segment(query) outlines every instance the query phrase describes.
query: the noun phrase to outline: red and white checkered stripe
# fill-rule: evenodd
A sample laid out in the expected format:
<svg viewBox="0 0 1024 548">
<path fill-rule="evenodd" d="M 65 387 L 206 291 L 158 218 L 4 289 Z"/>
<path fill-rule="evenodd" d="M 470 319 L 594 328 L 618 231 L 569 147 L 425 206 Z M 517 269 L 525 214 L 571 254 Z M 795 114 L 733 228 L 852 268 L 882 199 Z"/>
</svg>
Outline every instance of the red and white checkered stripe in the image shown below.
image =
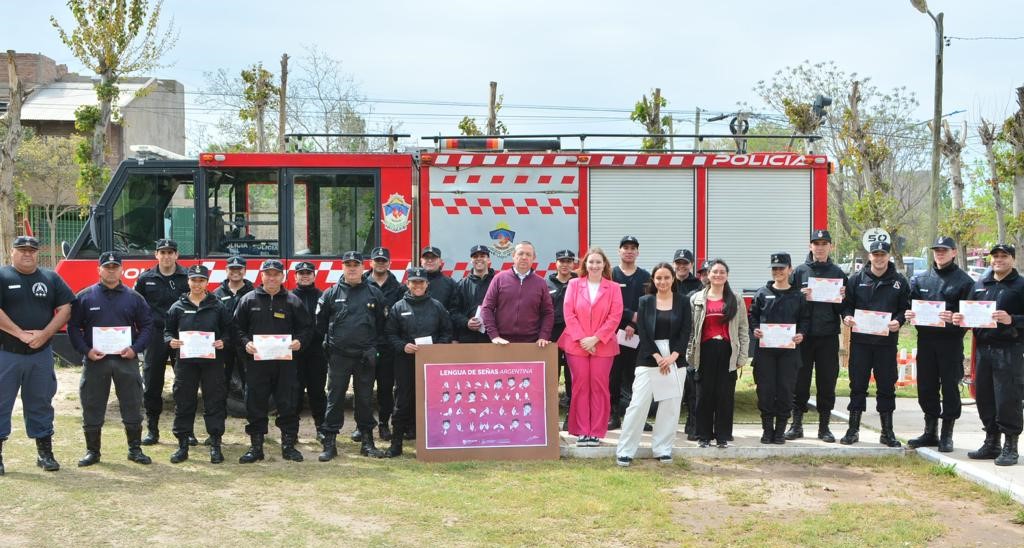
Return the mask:
<svg viewBox="0 0 1024 548">
<path fill-rule="evenodd" d="M 470 262 L 455 262 L 450 270 L 443 268 L 442 273 L 450 277 L 455 276 L 461 278 L 469 275 L 472 266 Z M 547 264 L 545 270 L 540 270 L 546 265 L 540 264 L 535 265 L 535 273 L 545 278 L 549 272 L 554 272 L 557 267 L 556 263 L 552 262 Z M 505 262 L 500 265 L 491 265 L 497 270 L 510 270 L 513 266 L 513 262 Z"/>
<path fill-rule="evenodd" d="M 814 165 L 825 166 L 828 157 L 821 155 L 803 155 L 791 153 L 711 154 L 654 154 L 620 153 L 535 154 L 518 154 L 506 153 L 500 154 L 462 153 L 438 155 L 433 162 L 435 166 L 467 167 L 472 166 L 521 166 L 526 167 L 587 165 L 591 167 L 673 167 L 681 168 L 706 167 L 796 168 Z"/>
<path fill-rule="evenodd" d="M 470 166 L 513 166 L 528 167 L 551 166 L 569 166 L 576 165 L 578 161 L 578 155 L 532 154 L 440 154 L 434 160 L 432 165 L 439 166 L 465 167 Z"/>
<path fill-rule="evenodd" d="M 500 215 L 515 213 L 522 215 L 538 214 L 545 215 L 578 214 L 579 198 L 474 198 L 452 197 L 432 197 L 429 204 L 434 208 L 444 208 L 447 214 L 452 215 L 466 214 L 475 215 L 483 215 L 486 211 L 491 214 Z"/>
<path fill-rule="evenodd" d="M 451 185 L 462 184 L 473 185 L 477 184 L 486 185 L 498 185 L 510 183 L 514 185 L 525 185 L 529 184 L 544 185 L 576 185 L 577 176 L 573 174 L 517 174 L 513 175 L 497 174 L 483 175 L 460 172 L 456 174 L 444 175 L 441 179 L 442 185 Z"/>
</svg>

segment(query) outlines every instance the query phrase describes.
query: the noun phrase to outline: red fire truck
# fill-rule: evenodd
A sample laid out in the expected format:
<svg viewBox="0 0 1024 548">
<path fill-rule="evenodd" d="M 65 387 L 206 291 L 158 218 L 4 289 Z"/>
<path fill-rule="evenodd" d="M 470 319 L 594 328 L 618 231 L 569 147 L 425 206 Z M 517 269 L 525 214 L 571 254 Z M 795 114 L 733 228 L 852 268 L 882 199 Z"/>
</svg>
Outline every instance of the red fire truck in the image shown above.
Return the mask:
<svg viewBox="0 0 1024 548">
<path fill-rule="evenodd" d="M 116 250 L 125 254 L 124 282 L 132 287 L 140 273 L 154 265 L 154 242 L 167 236 L 179 242 L 182 265 L 201 263 L 211 268 L 211 285 L 224 280 L 227 257 L 238 254 L 248 258 L 248 279 L 259 283 L 258 263 L 269 257 L 281 258 L 289 267 L 300 260 L 317 264 L 317 284 L 325 288 L 341 279 L 340 254 L 352 249 L 367 253 L 377 245 L 391 249 L 392 268 L 399 279 L 424 245 L 441 248 L 446 272 L 459 279 L 467 269 L 471 245 L 488 244 L 496 268 L 510 268 L 513 245 L 526 239 L 536 245 L 540 275 L 554 269 L 554 251 L 600 245 L 614 259 L 620 237 L 633 234 L 640 241 L 640 264 L 647 268 L 660 261 L 670 261 L 676 248 L 693 248 L 698 259 L 721 257 L 730 263 L 733 287 L 752 291 L 769 279 L 768 254 L 783 249 L 798 259 L 805 255 L 809 230 L 827 225 L 827 178 L 830 167 L 825 156 L 788 153 L 666 153 L 559 151 L 510 151 L 507 143 L 496 141 L 500 151 L 475 151 L 441 148 L 397 153 L 202 153 L 197 160 L 127 160 L 119 166 L 91 214 L 88 224 L 76 241 L 65 246 L 66 258 L 56 268 L 75 292 L 97 281 L 96 259 L 101 251 Z M 62 337 L 55 341 L 56 351 L 71 362 L 80 359 Z M 293 275 L 286 276 L 289 288 L 295 284 Z"/>
</svg>

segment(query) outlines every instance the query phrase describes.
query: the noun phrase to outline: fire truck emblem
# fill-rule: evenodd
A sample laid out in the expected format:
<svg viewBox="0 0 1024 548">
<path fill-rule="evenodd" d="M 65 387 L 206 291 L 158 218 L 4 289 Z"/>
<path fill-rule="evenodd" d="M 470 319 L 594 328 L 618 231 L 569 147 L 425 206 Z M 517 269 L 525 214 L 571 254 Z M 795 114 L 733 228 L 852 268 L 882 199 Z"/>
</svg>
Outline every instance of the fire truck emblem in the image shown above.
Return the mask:
<svg viewBox="0 0 1024 548">
<path fill-rule="evenodd" d="M 396 193 L 391 195 L 387 201 L 382 206 L 384 215 L 382 221 L 385 229 L 396 234 L 404 231 L 409 227 L 411 206 L 401 194 Z"/>
<path fill-rule="evenodd" d="M 510 226 L 506 222 L 501 222 L 497 224 L 495 229 L 489 232 L 489 236 L 495 243 L 490 247 L 492 256 L 501 257 L 507 257 L 511 256 L 514 248 L 514 244 L 515 232 L 511 230 Z"/>
</svg>

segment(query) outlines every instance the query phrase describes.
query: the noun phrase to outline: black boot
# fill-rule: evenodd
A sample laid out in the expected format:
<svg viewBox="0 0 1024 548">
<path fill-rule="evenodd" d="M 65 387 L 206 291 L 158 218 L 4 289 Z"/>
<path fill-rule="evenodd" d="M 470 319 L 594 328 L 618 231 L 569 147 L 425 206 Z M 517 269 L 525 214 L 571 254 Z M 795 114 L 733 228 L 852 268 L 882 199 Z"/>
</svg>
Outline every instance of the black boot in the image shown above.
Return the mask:
<svg viewBox="0 0 1024 548">
<path fill-rule="evenodd" d="M 785 437 L 786 425 L 788 421 L 788 417 L 780 416 L 776 416 L 775 419 L 774 434 L 772 440 L 773 444 L 781 445 L 785 443 L 786 439 Z"/>
<path fill-rule="evenodd" d="M 263 448 L 265 436 L 264 434 L 250 434 L 250 448 L 239 459 L 240 464 L 254 463 L 255 462 L 264 460 L 265 457 Z"/>
<path fill-rule="evenodd" d="M 851 445 L 859 441 L 859 433 L 862 411 L 850 411 L 849 424 L 846 434 L 840 439 L 840 443 L 846 445 Z"/>
<path fill-rule="evenodd" d="M 391 441 L 390 447 L 384 451 L 383 458 L 394 458 L 400 456 L 403 452 L 403 437 L 398 429 L 396 429 L 392 438 Z"/>
<path fill-rule="evenodd" d="M 694 418 L 694 414 L 692 411 L 688 411 L 687 416 L 684 427 L 684 432 L 686 435 L 688 441 L 695 441 L 697 440 L 695 423 Z"/>
<path fill-rule="evenodd" d="M 87 453 L 78 461 L 78 467 L 86 467 L 100 462 L 101 434 L 100 430 L 94 431 L 85 431 L 84 435 L 86 442 Z"/>
<path fill-rule="evenodd" d="M 209 448 L 210 462 L 213 464 L 218 464 L 223 463 L 225 459 L 221 449 L 222 436 L 218 435 L 212 435 L 208 437 L 209 443 L 210 450 Z"/>
<path fill-rule="evenodd" d="M 404 440 L 407 441 L 415 440 L 416 438 L 416 433 L 415 429 L 411 429 L 403 433 Z"/>
<path fill-rule="evenodd" d="M 61 468 L 59 464 L 55 459 L 52 450 L 52 436 L 48 436 L 43 438 L 36 438 L 37 456 L 37 465 L 47 471 L 57 471 Z"/>
<path fill-rule="evenodd" d="M 157 444 L 159 441 L 159 431 L 158 426 L 159 418 L 159 414 L 147 414 L 147 435 L 141 440 L 141 444 L 148 446 Z"/>
<path fill-rule="evenodd" d="M 881 432 L 879 442 L 880 443 L 889 447 L 896 448 L 903 446 L 900 441 L 896 439 L 893 428 L 893 414 L 892 410 L 887 412 L 880 412 Z"/>
<path fill-rule="evenodd" d="M 989 430 L 986 430 L 986 436 L 982 445 L 979 449 L 967 453 L 968 458 L 976 460 L 989 459 L 994 459 L 1001 455 L 1000 444 L 1000 433 L 994 424 Z"/>
<path fill-rule="evenodd" d="M 5 468 L 3 463 L 2 452 L 3 444 L 6 440 L 6 438 L 0 438 L 0 476 L 4 476 L 5 474 Z"/>
<path fill-rule="evenodd" d="M 615 411 L 613 411 L 606 429 L 611 430 L 617 430 L 621 429 L 621 424 L 622 419 L 620 415 Z"/>
<path fill-rule="evenodd" d="M 302 462 L 304 458 L 301 452 L 296 449 L 295 445 L 297 441 L 297 435 L 293 434 L 282 434 L 281 446 L 282 456 L 284 459 L 296 462 Z"/>
<path fill-rule="evenodd" d="M 176 435 L 178 442 L 178 448 L 170 457 L 170 463 L 175 464 L 188 460 L 189 456 L 189 439 L 190 435 L 186 433 Z"/>
<path fill-rule="evenodd" d="M 148 456 L 144 454 L 141 448 L 141 439 L 142 429 L 140 425 L 125 427 L 128 450 L 127 458 L 131 461 L 140 464 L 147 465 L 152 463 L 152 459 Z"/>
<path fill-rule="evenodd" d="M 817 435 L 818 439 L 828 443 L 834 443 L 836 440 L 829 427 L 831 412 L 823 412 L 819 411 L 819 416 L 818 433 Z"/>
<path fill-rule="evenodd" d="M 765 444 L 771 444 L 774 436 L 773 418 L 767 415 L 762 415 L 761 420 L 763 433 L 760 439 L 760 443 Z"/>
<path fill-rule="evenodd" d="M 784 436 L 785 440 L 796 440 L 804 437 L 802 425 L 803 412 L 798 410 L 793 410 L 793 420 L 789 430 L 785 432 Z"/>
<path fill-rule="evenodd" d="M 364 432 L 362 432 L 361 441 L 360 455 L 376 458 L 381 458 L 384 454 L 378 449 L 377 449 L 374 443 L 373 432 L 371 429 Z"/>
<path fill-rule="evenodd" d="M 390 441 L 392 437 L 392 432 L 388 424 L 388 420 L 381 420 L 379 427 L 379 436 L 382 441 Z"/>
<path fill-rule="evenodd" d="M 361 443 L 362 439 L 362 433 L 360 430 L 356 429 L 357 430 L 354 430 L 350 437 L 351 441 L 357 443 Z"/>
<path fill-rule="evenodd" d="M 1005 441 L 1000 454 L 995 460 L 993 464 L 1000 466 L 1005 466 L 1016 465 L 1018 462 L 1018 435 L 1006 434 L 1005 437 Z"/>
<path fill-rule="evenodd" d="M 907 444 L 909 448 L 930 447 L 939 445 L 939 439 L 937 435 L 938 418 L 930 415 L 925 415 L 925 426 L 923 434 L 919 437 L 908 440 Z"/>
<path fill-rule="evenodd" d="M 188 434 L 188 443 L 190 447 L 195 447 L 199 445 L 199 443 L 197 439 L 193 433 Z"/>
<path fill-rule="evenodd" d="M 324 433 L 323 440 L 322 439 L 323 450 L 318 457 L 319 462 L 328 462 L 337 456 L 336 438 L 338 434 L 334 433 Z"/>
<path fill-rule="evenodd" d="M 953 451 L 953 443 L 952 436 L 954 427 L 955 419 L 943 419 L 942 421 L 941 432 L 938 444 L 938 451 L 947 453 Z"/>
</svg>

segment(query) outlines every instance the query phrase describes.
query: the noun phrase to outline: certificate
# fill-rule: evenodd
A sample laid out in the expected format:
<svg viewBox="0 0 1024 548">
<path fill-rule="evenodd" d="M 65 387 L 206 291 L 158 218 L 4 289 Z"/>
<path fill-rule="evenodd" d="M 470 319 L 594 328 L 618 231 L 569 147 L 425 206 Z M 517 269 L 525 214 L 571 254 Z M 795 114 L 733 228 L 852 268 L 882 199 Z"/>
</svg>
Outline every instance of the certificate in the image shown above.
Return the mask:
<svg viewBox="0 0 1024 548">
<path fill-rule="evenodd" d="M 424 337 L 418 337 L 414 339 L 414 344 L 418 346 L 427 345 L 432 345 L 433 341 L 431 336 L 426 336 Z"/>
<path fill-rule="evenodd" d="M 963 316 L 963 320 L 960 325 L 963 327 L 978 328 L 994 328 L 998 326 L 992 316 L 996 311 L 996 301 L 960 301 L 960 312 Z"/>
<path fill-rule="evenodd" d="M 915 314 L 915 318 L 912 324 L 916 326 L 922 326 L 945 327 L 945 322 L 939 318 L 939 313 L 945 311 L 946 302 L 942 301 L 935 301 L 913 300 L 911 309 Z"/>
<path fill-rule="evenodd" d="M 119 354 L 126 348 L 131 347 L 131 330 L 130 326 L 113 326 L 109 327 L 92 327 L 92 348 L 104 354 Z"/>
<path fill-rule="evenodd" d="M 842 299 L 840 291 L 843 285 L 843 280 L 840 278 L 809 278 L 807 287 L 811 290 L 808 300 L 814 302 L 837 303 L 841 303 Z"/>
<path fill-rule="evenodd" d="M 284 360 L 292 360 L 292 352 L 290 348 L 292 340 L 291 335 L 254 335 L 252 341 L 256 348 L 256 352 L 254 356 L 255 361 Z"/>
<path fill-rule="evenodd" d="M 619 345 L 624 346 L 631 348 L 637 348 L 639 344 L 639 336 L 635 333 L 630 339 L 626 339 L 626 333 L 624 329 L 619 329 L 617 332 L 617 341 Z"/>
<path fill-rule="evenodd" d="M 669 373 L 665 375 L 661 374 L 660 367 L 648 368 L 649 381 L 651 385 L 653 397 L 654 401 L 663 401 L 667 399 L 682 398 L 682 382 L 685 378 L 679 373 L 676 363 L 671 363 Z M 664 357 L 670 356 L 670 340 L 660 339 L 655 341 L 656 346 L 660 355 Z"/>
<path fill-rule="evenodd" d="M 486 328 L 482 320 L 481 310 L 483 306 L 478 306 L 475 314 L 474 318 L 480 321 L 480 325 L 478 329 L 479 333 L 486 333 Z"/>
<path fill-rule="evenodd" d="M 793 340 L 796 334 L 796 324 L 761 324 L 762 337 L 759 342 L 759 347 L 764 348 L 778 348 L 791 349 L 796 348 L 796 344 Z"/>
<path fill-rule="evenodd" d="M 889 335 L 889 330 L 888 325 L 891 320 L 891 313 L 856 309 L 854 316 L 855 325 L 852 329 L 852 332 L 872 335 L 885 336 Z"/>
<path fill-rule="evenodd" d="M 182 341 L 182 345 L 179 350 L 179 358 L 184 359 L 216 359 L 216 350 L 214 347 L 215 335 L 213 332 L 197 331 L 181 331 L 178 338 Z"/>
</svg>

